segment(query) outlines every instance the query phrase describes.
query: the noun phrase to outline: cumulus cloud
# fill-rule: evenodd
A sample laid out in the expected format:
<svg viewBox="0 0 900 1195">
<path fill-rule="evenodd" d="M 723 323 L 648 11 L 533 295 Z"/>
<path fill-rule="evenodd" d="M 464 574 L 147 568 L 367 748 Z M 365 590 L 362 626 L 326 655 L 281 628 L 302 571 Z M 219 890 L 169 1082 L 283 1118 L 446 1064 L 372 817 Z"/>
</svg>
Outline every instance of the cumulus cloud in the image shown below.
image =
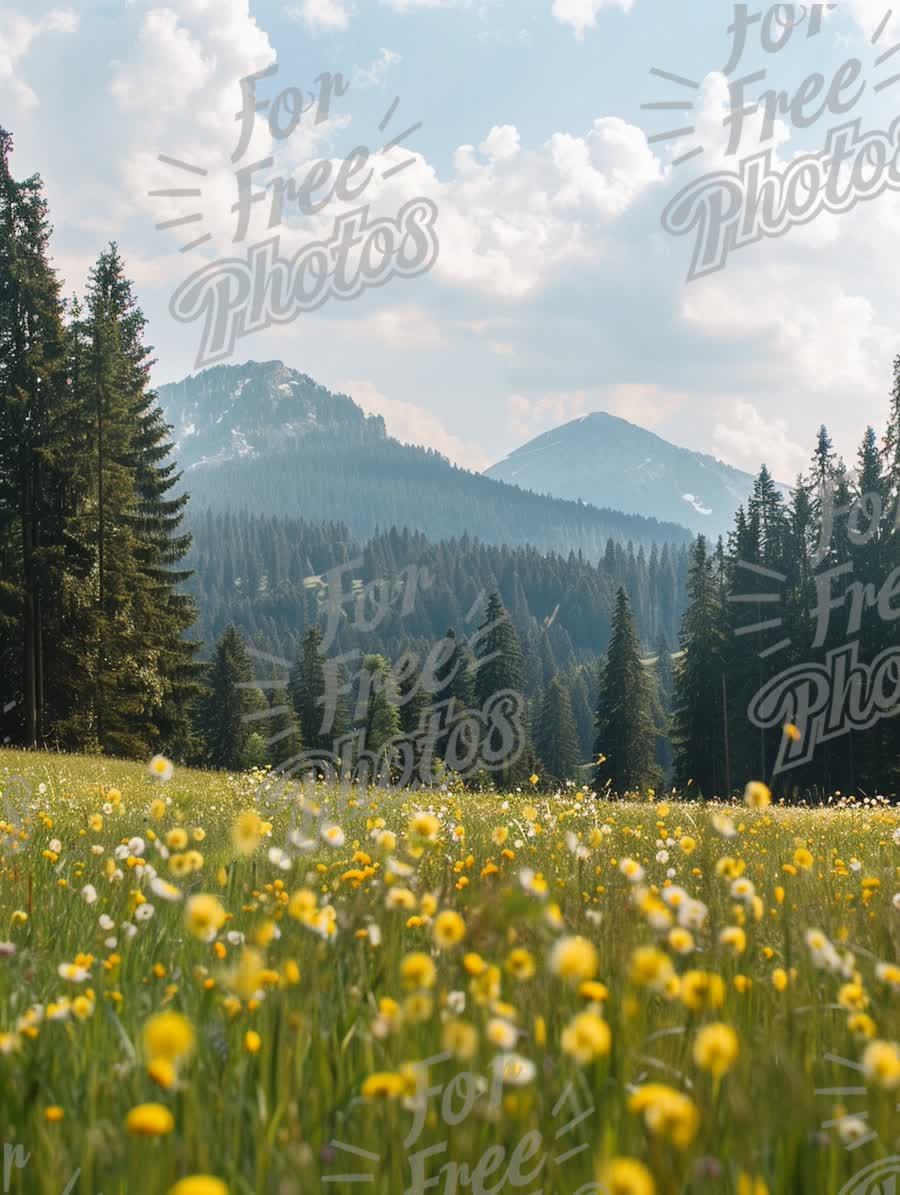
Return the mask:
<svg viewBox="0 0 900 1195">
<path fill-rule="evenodd" d="M 579 391 L 548 393 L 534 398 L 518 393 L 510 395 L 506 401 L 512 433 L 516 438 L 516 446 L 560 425 L 567 423 L 580 416 L 597 409 L 599 399 L 596 392 Z"/>
<path fill-rule="evenodd" d="M 351 380 L 342 384 L 341 389 L 347 393 L 369 414 L 378 414 L 384 417 L 388 433 L 405 443 L 433 448 L 457 464 L 475 471 L 482 471 L 492 463 L 481 449 L 449 432 L 437 416 L 414 403 L 387 397 L 370 381 Z"/>
<path fill-rule="evenodd" d="M 363 335 L 371 336 L 387 345 L 404 348 L 431 348 L 443 346 L 446 340 L 439 324 L 423 307 L 411 305 L 385 307 L 358 323 L 357 328 Z"/>
<path fill-rule="evenodd" d="M 79 26 L 78 16 L 72 9 L 55 9 L 34 21 L 20 12 L 9 10 L 0 13 L 0 84 L 9 86 L 18 105 L 29 110 L 38 106 L 38 96 L 18 73 L 21 62 L 37 38 L 49 33 L 75 33 Z"/>
<path fill-rule="evenodd" d="M 842 270 L 807 260 L 790 265 L 753 262 L 704 279 L 687 287 L 682 307 L 684 318 L 711 336 L 764 345 L 767 359 L 777 363 L 783 384 L 793 382 L 807 393 L 820 393 L 845 385 L 866 390 L 879 385 L 885 353 L 895 336 L 879 322 L 871 299 L 849 289 L 852 277 L 841 278 Z"/>
<path fill-rule="evenodd" d="M 352 84 L 355 89 L 364 89 L 379 85 L 392 67 L 400 63 L 403 59 L 400 55 L 386 48 L 382 48 L 377 58 L 365 67 L 359 66 L 355 67 L 352 76 Z"/>
<path fill-rule="evenodd" d="M 464 8 L 471 7 L 473 0 L 380 0 L 381 4 L 397 13 L 404 14 L 420 10 L 458 8 Z"/>
<path fill-rule="evenodd" d="M 757 473 L 761 465 L 765 463 L 776 479 L 790 484 L 798 473 L 807 467 L 810 453 L 794 441 L 786 419 L 778 418 L 766 419 L 752 403 L 737 399 L 730 406 L 728 416 L 717 423 L 714 432 L 714 443 L 717 454 L 728 463 L 753 474 Z"/>
<path fill-rule="evenodd" d="M 670 415 L 678 411 L 690 401 L 689 396 L 672 392 L 652 383 L 623 383 L 614 385 L 547 393 L 532 397 L 517 393 L 508 397 L 507 406 L 512 430 L 521 442 L 587 414 L 604 411 L 647 429 L 655 429 Z"/>
<path fill-rule="evenodd" d="M 342 0 L 302 0 L 301 4 L 289 7 L 286 11 L 288 16 L 303 23 L 310 33 L 315 34 L 322 32 L 344 32 L 349 28 L 351 14 L 348 5 Z"/>
<path fill-rule="evenodd" d="M 635 0 L 554 0 L 551 13 L 560 23 L 570 26 L 579 40 L 583 39 L 586 31 L 596 27 L 596 18 L 603 8 L 616 7 L 630 13 Z"/>
</svg>

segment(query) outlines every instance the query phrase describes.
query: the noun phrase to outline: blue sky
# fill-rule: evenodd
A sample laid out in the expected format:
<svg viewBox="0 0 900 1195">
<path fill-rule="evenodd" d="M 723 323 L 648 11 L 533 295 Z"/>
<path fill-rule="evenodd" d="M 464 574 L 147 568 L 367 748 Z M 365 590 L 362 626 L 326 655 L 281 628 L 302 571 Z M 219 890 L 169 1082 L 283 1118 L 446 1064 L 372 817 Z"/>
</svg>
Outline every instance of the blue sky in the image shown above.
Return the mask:
<svg viewBox="0 0 900 1195">
<path fill-rule="evenodd" d="M 900 246 L 900 196 L 894 191 L 733 253 L 722 272 L 687 283 L 691 240 L 662 230 L 661 212 L 680 188 L 710 170 L 736 168 L 724 152 L 725 77 L 735 6 L 716 0 L 384 0 L 134 0 L 124 3 L 10 1 L 0 14 L 0 119 L 16 136 L 15 171 L 44 175 L 51 205 L 56 262 L 70 292 L 81 288 L 91 261 L 109 239 L 119 241 L 149 320 L 159 383 L 183 377 L 196 363 L 201 329 L 171 317 L 169 299 L 190 272 L 247 248 L 233 245 L 235 180 L 230 158 L 236 139 L 241 77 L 277 62 L 277 77 L 259 85 L 261 97 L 340 71 L 352 84 L 321 126 L 305 117 L 289 140 L 273 140 L 260 117 L 246 161 L 274 156 L 268 177 L 301 179 L 316 160 L 339 160 L 360 144 L 380 148 L 378 123 L 399 97 L 391 131 L 423 124 L 391 161 L 414 155 L 412 167 L 365 192 L 373 216 L 394 217 L 404 202 L 422 196 L 437 204 L 440 256 L 427 277 L 400 280 L 239 340 L 232 360 L 279 358 L 384 415 L 390 431 L 408 441 L 429 444 L 469 467 L 484 468 L 535 434 L 592 410 L 607 410 L 752 471 L 764 460 L 787 481 L 809 456 L 818 424 L 827 421 L 841 450 L 851 457 L 867 421 L 881 430 L 899 337 L 895 264 Z M 766 85 L 795 91 L 813 70 L 830 79 L 847 59 L 859 55 L 867 90 L 846 118 L 827 113 L 805 130 L 781 118 L 772 145 L 778 170 L 799 154 L 820 152 L 831 127 L 858 115 L 865 130 L 887 129 L 900 110 L 900 85 L 875 92 L 874 83 L 900 71 L 900 54 L 876 69 L 873 59 L 900 41 L 900 12 L 889 20 L 876 50 L 869 42 L 887 9 L 879 0 L 848 0 L 827 13 L 815 38 L 800 23 L 778 53 L 764 54 L 754 24 L 740 71 L 768 70 Z M 187 180 L 157 160 L 161 153 L 206 169 L 200 206 L 210 242 L 184 255 L 178 249 L 198 234 L 195 227 L 157 231 L 156 224 L 185 213 L 184 200 L 148 196 Z M 337 199 L 314 218 L 293 213 L 278 231 L 284 256 L 327 234 L 343 206 Z M 648 142 L 653 135 L 691 119 L 699 132 L 681 142 Z M 642 102 L 695 99 L 692 114 L 641 110 Z M 653 66 L 702 82 L 696 93 L 649 74 Z M 752 117 L 740 152 L 758 151 L 760 121 Z M 681 166 L 671 162 L 702 140 L 706 154 Z M 267 235 L 256 217 L 247 244 Z"/>
</svg>

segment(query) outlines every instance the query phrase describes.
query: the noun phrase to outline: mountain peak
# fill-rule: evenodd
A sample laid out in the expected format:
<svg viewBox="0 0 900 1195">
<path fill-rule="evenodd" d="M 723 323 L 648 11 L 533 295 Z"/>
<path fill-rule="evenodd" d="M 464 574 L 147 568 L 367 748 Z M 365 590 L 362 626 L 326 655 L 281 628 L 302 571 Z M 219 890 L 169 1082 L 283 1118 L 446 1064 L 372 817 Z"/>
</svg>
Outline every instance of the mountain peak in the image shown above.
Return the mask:
<svg viewBox="0 0 900 1195">
<path fill-rule="evenodd" d="M 730 532 L 737 507 L 746 501 L 752 490 L 754 477 L 706 454 L 677 446 L 650 431 L 608 412 L 594 411 L 535 437 L 486 471 L 487 476 L 531 491 L 679 523 L 694 531 L 714 536 Z"/>
<path fill-rule="evenodd" d="M 312 433 L 347 436 L 352 439 L 383 440 L 387 434 L 381 416 L 367 416 L 349 396 L 333 394 L 311 378 L 277 360 L 262 362 L 250 361 L 235 365 L 218 364 L 176 383 L 159 387 L 159 398 L 168 422 L 172 425 L 177 457 L 186 470 L 219 465 L 228 461 L 263 456 L 289 448 L 291 443 Z"/>
</svg>

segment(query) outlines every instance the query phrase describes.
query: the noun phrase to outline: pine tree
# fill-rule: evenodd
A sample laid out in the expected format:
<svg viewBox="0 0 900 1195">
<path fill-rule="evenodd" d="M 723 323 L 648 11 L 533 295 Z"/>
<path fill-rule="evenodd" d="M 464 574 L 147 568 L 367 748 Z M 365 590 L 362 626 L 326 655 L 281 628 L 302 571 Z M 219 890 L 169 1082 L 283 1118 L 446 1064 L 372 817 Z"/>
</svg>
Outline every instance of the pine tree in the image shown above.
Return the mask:
<svg viewBox="0 0 900 1195">
<path fill-rule="evenodd" d="M 327 665 L 321 650 L 322 632 L 317 626 L 311 626 L 304 636 L 299 655 L 290 675 L 288 692 L 297 715 L 306 752 L 328 755 L 334 753 L 341 738 L 347 732 L 348 720 L 346 705 L 340 691 L 342 687 L 342 675 L 335 666 Z"/>
<path fill-rule="evenodd" d="M 568 689 L 560 676 L 554 676 L 545 692 L 535 739 L 535 746 L 544 771 L 545 778 L 558 785 L 568 780 L 575 780 L 581 760 L 573 709 Z"/>
<path fill-rule="evenodd" d="M 270 716 L 266 723 L 266 734 L 267 760 L 274 769 L 293 774 L 302 773 L 304 760 L 302 735 L 298 719 L 287 691 L 280 687 L 271 690 L 269 700 Z"/>
<path fill-rule="evenodd" d="M 390 663 L 385 657 L 379 654 L 372 654 L 364 657 L 360 683 L 365 686 L 364 749 L 371 762 L 370 767 L 374 770 L 369 773 L 372 780 L 382 780 L 394 774 L 400 763 L 397 743 L 401 736 L 400 716 L 397 704 L 398 694 Z"/>
<path fill-rule="evenodd" d="M 639 790 L 643 785 L 656 783 L 659 774 L 654 760 L 655 732 L 652 715 L 652 679 L 641 662 L 640 646 L 625 589 L 619 587 L 612 622 L 612 635 L 601 674 L 596 726 L 595 749 L 598 759 L 594 781 L 598 789 L 610 788 L 615 794 Z"/>
<path fill-rule="evenodd" d="M 720 597 L 712 560 L 708 555 L 705 537 L 701 536 L 696 540 L 688 583 L 689 605 L 683 617 L 680 638 L 680 656 L 674 679 L 673 745 L 676 783 L 685 787 L 690 779 L 703 796 L 728 795 L 723 748 L 724 714 L 723 704 L 724 682 L 723 643 Z"/>
<path fill-rule="evenodd" d="M 104 749 L 137 755 L 158 744 L 176 741 L 187 731 L 187 708 L 196 693 L 195 645 L 183 637 L 195 618 L 194 602 L 179 589 L 191 574 L 177 567 L 190 546 L 190 537 L 180 532 L 187 497 L 171 495 L 180 477 L 170 459 L 172 445 L 155 395 L 149 388 L 150 350 L 142 341 L 146 320 L 137 305 L 115 244 L 101 255 L 91 274 L 87 304 L 88 362 L 84 374 L 93 433 L 91 446 L 92 504 L 95 510 L 97 634 L 95 678 L 97 740 Z"/>
<path fill-rule="evenodd" d="M 19 735 L 29 747 L 44 739 L 47 730 L 45 712 L 46 690 L 45 633 L 49 626 L 58 626 L 66 528 L 65 497 L 73 461 L 66 426 L 71 404 L 64 376 L 65 344 L 58 282 L 49 264 L 49 224 L 41 179 L 36 176 L 17 184 L 10 174 L 11 136 L 0 128 L 0 565 L 0 665 L 4 673 L 6 690 L 20 699 Z"/>
<path fill-rule="evenodd" d="M 260 713 L 260 692 L 253 687 L 253 669 L 244 641 L 234 626 L 229 625 L 218 642 L 206 677 L 206 689 L 198 705 L 198 730 L 205 744 L 205 762 L 214 769 L 238 770 L 248 765 L 251 756 L 260 754 L 251 742 L 251 736 L 258 735 L 252 715 Z"/>
<path fill-rule="evenodd" d="M 425 686 L 428 682 L 421 672 L 417 655 L 413 652 L 408 652 L 398 661 L 396 670 L 400 678 L 397 687 L 397 696 L 399 708 L 400 731 L 403 737 L 400 749 L 402 758 L 401 767 L 408 783 L 423 784 L 430 782 L 434 758 L 433 744 L 429 740 L 431 736 L 431 697 Z"/>
<path fill-rule="evenodd" d="M 476 701 L 482 715 L 488 717 L 494 702 L 504 694 L 514 694 L 513 700 L 524 702 L 521 690 L 523 681 L 521 652 L 516 632 L 498 592 L 490 594 L 483 620 L 474 636 L 476 667 L 474 683 Z M 515 741 L 505 742 L 503 728 L 495 725 L 487 727 L 481 755 L 483 760 L 500 761 L 495 770 L 498 781 L 504 788 L 518 781 L 528 763 L 531 746 L 526 723 L 515 732 Z"/>
</svg>

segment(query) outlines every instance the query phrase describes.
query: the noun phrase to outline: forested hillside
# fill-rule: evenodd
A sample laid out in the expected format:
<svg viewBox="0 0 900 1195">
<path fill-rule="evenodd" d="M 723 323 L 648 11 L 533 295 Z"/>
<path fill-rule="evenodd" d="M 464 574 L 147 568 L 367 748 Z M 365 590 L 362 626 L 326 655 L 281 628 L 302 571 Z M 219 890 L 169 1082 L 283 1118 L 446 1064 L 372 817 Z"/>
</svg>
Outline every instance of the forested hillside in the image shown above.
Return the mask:
<svg viewBox="0 0 900 1195">
<path fill-rule="evenodd" d="M 519 635 L 534 646 L 529 665 L 548 679 L 556 668 L 597 657 L 606 650 L 616 589 L 623 585 L 633 605 L 641 639 L 649 650 L 661 640 L 675 643 L 684 606 L 688 558 L 687 547 L 638 550 L 608 541 L 601 562 L 596 565 L 576 554 L 543 553 L 533 548 L 493 547 L 469 536 L 434 544 L 420 533 L 395 529 L 364 541 L 353 538 L 344 524 L 195 510 L 190 522 L 194 542 L 188 562 L 195 571 L 191 583 L 200 612 L 196 632 L 209 645 L 232 622 L 256 644 L 292 660 L 306 629 L 327 619 L 328 593 L 335 586 L 346 595 L 366 585 L 373 595 L 368 605 L 377 608 L 377 585 L 405 579 L 413 568 L 419 570 L 416 592 L 408 610 L 396 604 L 385 609 L 371 633 L 353 630 L 351 603 L 346 597 L 334 640 L 334 650 L 377 650 L 395 658 L 413 641 L 437 640 L 451 626 L 461 630 L 474 623 L 487 594 L 499 592 Z"/>
<path fill-rule="evenodd" d="M 457 467 L 433 450 L 405 445 L 387 436 L 381 418 L 367 417 L 348 396 L 335 395 L 280 362 L 248 363 L 236 367 L 219 366 L 160 389 L 160 399 L 176 437 L 178 461 L 186 467 L 186 479 L 196 506 L 343 523 L 360 539 L 394 527 L 410 527 L 436 541 L 475 534 L 486 543 L 512 546 L 529 544 L 548 552 L 582 552 L 588 560 L 600 560 L 609 539 L 648 548 L 654 543 L 688 544 L 691 534 L 679 524 L 542 496 Z"/>
</svg>

